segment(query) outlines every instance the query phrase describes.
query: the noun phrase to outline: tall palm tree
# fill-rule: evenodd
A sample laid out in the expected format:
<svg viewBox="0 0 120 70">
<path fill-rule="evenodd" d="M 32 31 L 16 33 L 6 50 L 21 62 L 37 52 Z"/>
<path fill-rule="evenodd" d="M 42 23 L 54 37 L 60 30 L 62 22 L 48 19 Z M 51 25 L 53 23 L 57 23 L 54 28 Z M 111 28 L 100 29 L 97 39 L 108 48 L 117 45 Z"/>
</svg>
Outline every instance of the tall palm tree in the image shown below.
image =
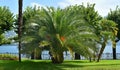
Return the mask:
<svg viewBox="0 0 120 70">
<path fill-rule="evenodd" d="M 21 34 L 22 30 L 22 8 L 23 2 L 22 4 L 23 0 L 19 0 L 18 2 L 19 6 L 19 10 L 18 8 L 19 12 L 18 17 L 18 32 L 19 44 L 19 48 L 18 46 L 19 50 L 19 62 L 21 62 L 21 38 L 22 32 Z"/>
</svg>

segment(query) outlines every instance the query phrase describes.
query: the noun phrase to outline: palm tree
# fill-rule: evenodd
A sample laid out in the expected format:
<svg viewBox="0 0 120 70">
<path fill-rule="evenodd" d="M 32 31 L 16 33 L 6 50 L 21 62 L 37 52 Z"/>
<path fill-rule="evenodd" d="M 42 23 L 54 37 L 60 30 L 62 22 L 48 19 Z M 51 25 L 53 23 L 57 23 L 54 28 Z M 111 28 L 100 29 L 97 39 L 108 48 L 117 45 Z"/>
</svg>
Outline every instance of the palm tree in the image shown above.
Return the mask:
<svg viewBox="0 0 120 70">
<path fill-rule="evenodd" d="M 21 34 L 22 30 L 22 4 L 23 0 L 19 0 L 18 2 L 19 6 L 19 10 L 18 21 L 18 26 L 19 24 L 18 28 L 18 32 L 19 44 L 19 62 L 21 62 L 21 36 L 22 32 Z"/>
<path fill-rule="evenodd" d="M 73 52 L 73 51 L 78 53 L 86 57 L 92 56 L 90 55 L 92 54 L 90 49 L 91 49 L 93 48 L 89 46 L 85 43 L 86 41 L 91 42 L 93 42 L 89 40 L 92 39 L 94 39 L 96 37 L 95 34 L 91 33 L 90 30 L 93 30 L 87 25 L 86 25 L 84 20 L 82 16 L 77 14 L 79 13 L 78 11 L 80 10 L 75 9 L 74 7 L 71 7 L 67 8 L 63 10 L 59 8 L 58 9 L 50 8 L 46 9 L 48 10 L 43 9 L 45 15 L 44 16 L 41 22 L 43 25 L 41 33 L 46 37 L 46 41 L 49 43 L 51 51 L 53 58 L 53 62 L 56 63 L 62 63 L 64 59 L 63 56 L 63 51 L 65 51 L 65 48 L 69 50 L 72 54 Z M 73 8 L 76 10 L 72 11 Z M 80 9 L 79 6 L 77 7 Z M 44 27 L 44 31 L 43 29 Z"/>
<path fill-rule="evenodd" d="M 95 44 L 96 44 L 95 40 L 97 40 L 97 36 L 94 33 L 93 29 L 92 29 L 90 24 L 86 24 L 86 21 L 84 19 L 82 14 L 81 13 L 83 7 L 86 8 L 83 6 L 71 6 L 69 7 L 64 9 L 60 9 L 60 8 L 55 9 L 52 7 L 45 9 L 42 8 L 38 10 L 41 12 L 35 14 L 35 12 L 30 14 L 28 18 L 25 19 L 28 19 L 32 14 L 32 17 L 34 13 L 35 16 L 31 18 L 28 20 L 24 20 L 27 21 L 27 24 L 23 25 L 25 26 L 25 34 L 23 38 L 27 40 L 24 40 L 25 43 L 28 43 L 29 46 L 33 44 L 33 43 L 38 45 L 39 42 L 40 47 L 46 46 L 49 45 L 50 51 L 52 55 L 52 62 L 55 63 L 62 63 L 64 59 L 63 56 L 63 51 L 65 51 L 69 50 L 74 57 L 74 52 L 75 52 L 84 56 L 87 58 L 92 57 L 93 53 L 93 51 L 96 47 Z M 34 42 L 37 41 L 36 43 Z M 79 14 L 81 15 L 78 15 Z M 27 38 L 28 37 L 30 38 Z"/>
<path fill-rule="evenodd" d="M 41 26 L 40 24 L 36 24 L 36 23 L 40 22 L 35 20 L 35 19 L 39 18 L 37 17 L 42 15 L 41 9 L 40 11 L 40 8 L 35 7 L 37 6 L 32 7 L 27 7 L 23 13 L 24 13 L 23 16 L 23 26 L 22 33 L 23 31 L 22 36 L 22 42 L 23 40 L 22 44 L 22 48 L 21 46 L 22 50 L 22 53 L 27 54 L 31 54 L 31 59 L 41 59 L 41 56 L 40 55 L 42 50 L 43 49 L 39 48 L 39 44 L 42 39 L 39 33 L 39 29 Z"/>
<path fill-rule="evenodd" d="M 96 12 L 94 7 L 95 7 L 95 4 L 89 4 L 88 2 L 87 7 L 85 7 L 84 6 L 82 7 L 82 12 L 84 14 L 84 17 L 83 17 L 86 22 L 87 25 L 89 25 L 91 31 L 92 30 L 92 33 L 95 34 L 95 38 L 97 36 L 97 39 L 94 39 L 94 40 L 92 39 L 92 42 L 91 43 L 92 43 L 91 46 L 93 48 L 93 52 L 95 53 L 93 54 L 93 59 L 95 60 L 97 56 L 96 55 L 98 54 L 99 47 L 98 44 L 100 44 L 100 38 L 99 38 L 99 34 L 100 32 L 99 31 L 100 29 L 99 29 L 99 22 L 102 18 L 98 13 L 97 11 Z M 90 61 L 91 61 L 91 57 L 90 57 Z M 88 46 L 91 44 L 88 44 Z M 94 38 L 94 37 L 93 38 Z M 93 42 L 93 43 L 92 42 Z"/>
<path fill-rule="evenodd" d="M 116 59 L 116 44 L 120 39 L 120 23 L 119 25 L 120 19 L 118 18 L 120 18 L 119 14 L 120 16 L 120 8 L 118 8 L 118 5 L 115 10 L 110 10 L 110 12 L 108 14 L 107 19 L 114 21 L 117 25 L 118 30 L 119 31 L 114 33 L 118 34 L 116 36 L 116 40 L 113 41 L 113 59 Z"/>
<path fill-rule="evenodd" d="M 114 31 L 116 30 L 116 26 L 115 22 L 114 22 L 110 20 L 104 19 L 100 21 L 99 25 L 101 26 L 100 29 L 100 35 L 99 35 L 101 38 L 101 43 L 102 41 L 101 45 L 102 43 L 101 47 L 98 57 L 97 62 L 99 62 L 101 56 L 106 46 L 106 44 L 108 40 L 113 40 L 111 41 L 115 40 L 115 36 Z"/>
<path fill-rule="evenodd" d="M 8 43 L 10 43 L 6 38 L 4 35 L 4 33 L 10 30 L 12 30 L 13 25 L 14 21 L 14 17 L 12 12 L 10 11 L 8 7 L 5 6 L 1 7 L 0 5 L 0 13 L 1 11 L 0 18 L 0 45 Z M 4 18 L 3 19 L 3 17 L 4 17 Z"/>
</svg>

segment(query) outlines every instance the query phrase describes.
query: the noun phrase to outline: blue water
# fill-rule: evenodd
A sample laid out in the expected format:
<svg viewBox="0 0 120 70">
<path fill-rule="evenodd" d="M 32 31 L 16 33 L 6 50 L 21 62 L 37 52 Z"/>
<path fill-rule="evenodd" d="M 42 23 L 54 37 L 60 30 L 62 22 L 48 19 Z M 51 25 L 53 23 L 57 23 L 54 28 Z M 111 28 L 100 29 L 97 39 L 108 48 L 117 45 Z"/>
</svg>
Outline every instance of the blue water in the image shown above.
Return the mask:
<svg viewBox="0 0 120 70">
<path fill-rule="evenodd" d="M 18 49 L 17 45 L 4 45 L 0 46 L 0 53 L 18 53 Z"/>
<path fill-rule="evenodd" d="M 112 53 L 112 44 L 110 43 L 108 43 L 105 48 L 103 53 Z M 120 40 L 116 45 L 116 53 L 120 53 Z"/>
<path fill-rule="evenodd" d="M 18 45 L 4 45 L 0 46 L 0 53 L 8 53 L 6 52 L 11 53 L 18 53 Z M 112 44 L 110 43 L 108 43 L 104 51 L 104 53 L 112 53 Z M 116 49 L 117 47 L 116 52 L 119 53 L 120 53 L 120 40 L 117 44 Z"/>
<path fill-rule="evenodd" d="M 16 53 L 14 54 L 18 53 L 18 45 L 3 45 L 1 46 L 0 47 L 0 53 Z M 43 60 L 46 59 L 51 59 L 49 55 L 49 51 L 43 51 L 41 56 Z M 109 45 L 108 43 L 103 53 L 112 53 L 112 47 L 111 42 Z M 64 59 L 67 60 L 72 60 L 72 57 L 69 52 L 67 56 L 65 52 Z M 109 55 L 109 57 L 105 55 L 102 55 L 101 59 L 112 59 L 112 55 Z M 118 44 L 117 42 L 117 47 L 116 52 L 119 53 L 120 53 L 120 41 Z M 26 56 L 27 55 L 22 55 L 22 57 L 29 58 L 31 58 Z M 117 59 L 120 59 L 120 55 L 117 55 Z M 83 57 L 81 57 L 81 59 L 86 59 Z M 18 55 L 17 54 L 17 56 L 18 56 Z"/>
</svg>

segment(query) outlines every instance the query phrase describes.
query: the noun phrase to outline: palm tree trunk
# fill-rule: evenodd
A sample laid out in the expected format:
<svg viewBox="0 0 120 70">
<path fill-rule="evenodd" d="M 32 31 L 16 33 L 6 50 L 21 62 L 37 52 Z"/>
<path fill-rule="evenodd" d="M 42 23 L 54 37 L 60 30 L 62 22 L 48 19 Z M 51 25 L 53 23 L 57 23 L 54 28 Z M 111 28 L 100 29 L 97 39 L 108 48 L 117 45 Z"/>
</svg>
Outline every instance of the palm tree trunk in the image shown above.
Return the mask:
<svg viewBox="0 0 120 70">
<path fill-rule="evenodd" d="M 40 60 L 42 59 L 41 54 L 40 54 L 36 56 L 35 59 Z"/>
<path fill-rule="evenodd" d="M 92 62 L 91 57 L 89 57 L 89 61 Z"/>
<path fill-rule="evenodd" d="M 102 42 L 102 48 L 101 46 L 100 53 L 99 52 L 98 57 L 97 61 L 98 63 L 104 50 L 105 49 L 107 40 L 104 40 L 103 44 Z"/>
<path fill-rule="evenodd" d="M 96 59 L 96 52 L 94 51 L 93 57 L 93 61 L 97 60 Z"/>
<path fill-rule="evenodd" d="M 64 58 L 63 56 L 63 52 L 57 52 L 53 54 L 52 55 L 51 60 L 52 58 L 52 63 L 58 64 L 63 62 Z"/>
<path fill-rule="evenodd" d="M 80 59 L 80 54 L 75 53 L 75 60 L 80 60 L 81 58 Z"/>
<path fill-rule="evenodd" d="M 31 59 L 34 59 L 34 50 L 31 54 Z"/>
<path fill-rule="evenodd" d="M 56 64 L 62 63 L 64 59 L 63 54 L 63 49 L 61 44 L 59 40 L 58 41 L 58 36 L 56 35 L 54 36 L 52 41 L 53 41 L 51 46 L 51 50 L 52 58 L 51 56 L 52 60 L 52 63 L 56 63 L 54 64 L 58 63 Z"/>
<path fill-rule="evenodd" d="M 39 59 L 40 61 L 41 57 L 41 52 L 40 48 L 35 48 L 35 59 Z"/>
<path fill-rule="evenodd" d="M 112 47 L 113 55 L 113 59 L 116 59 L 116 42 L 113 42 L 112 44 L 113 46 Z"/>
<path fill-rule="evenodd" d="M 19 6 L 19 10 L 18 21 L 18 32 L 19 44 L 19 62 L 21 62 L 21 38 L 22 26 L 22 4 L 23 0 L 19 0 L 18 2 Z"/>
<path fill-rule="evenodd" d="M 112 48 L 113 50 L 113 58 L 115 61 L 116 57 L 116 48 Z"/>
</svg>

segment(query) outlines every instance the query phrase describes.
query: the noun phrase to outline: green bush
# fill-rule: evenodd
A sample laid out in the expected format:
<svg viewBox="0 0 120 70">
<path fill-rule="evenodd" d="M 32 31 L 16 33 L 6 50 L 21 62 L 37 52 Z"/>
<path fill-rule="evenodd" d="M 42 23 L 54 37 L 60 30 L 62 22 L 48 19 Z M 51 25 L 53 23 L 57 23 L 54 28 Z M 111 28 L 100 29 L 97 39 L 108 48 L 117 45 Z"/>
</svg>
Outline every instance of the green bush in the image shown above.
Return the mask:
<svg viewBox="0 0 120 70">
<path fill-rule="evenodd" d="M 18 60 L 18 57 L 14 55 L 8 54 L 0 54 L 0 60 Z"/>
</svg>

